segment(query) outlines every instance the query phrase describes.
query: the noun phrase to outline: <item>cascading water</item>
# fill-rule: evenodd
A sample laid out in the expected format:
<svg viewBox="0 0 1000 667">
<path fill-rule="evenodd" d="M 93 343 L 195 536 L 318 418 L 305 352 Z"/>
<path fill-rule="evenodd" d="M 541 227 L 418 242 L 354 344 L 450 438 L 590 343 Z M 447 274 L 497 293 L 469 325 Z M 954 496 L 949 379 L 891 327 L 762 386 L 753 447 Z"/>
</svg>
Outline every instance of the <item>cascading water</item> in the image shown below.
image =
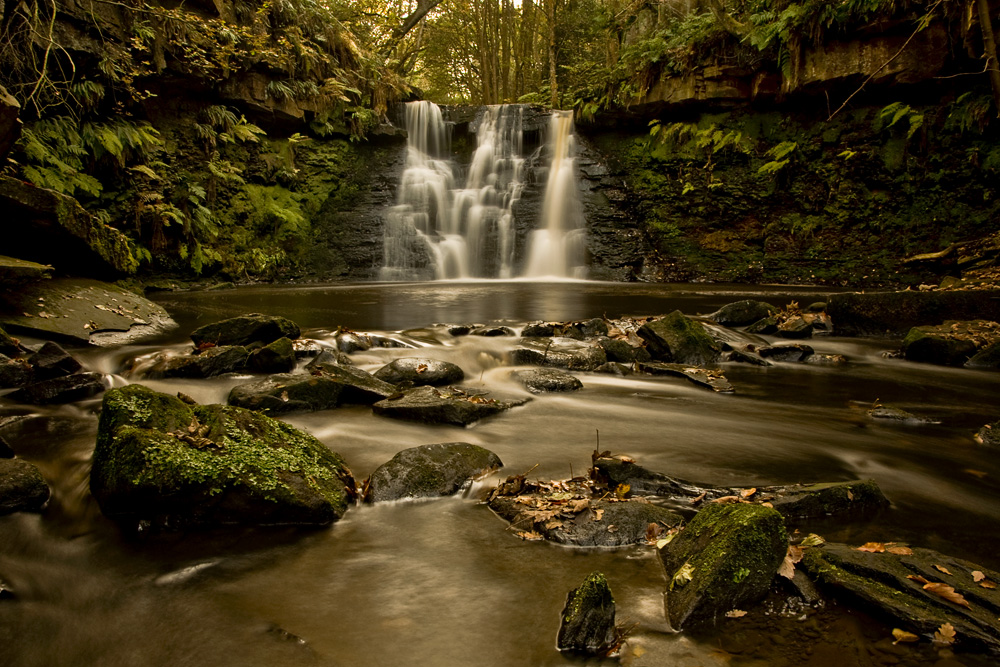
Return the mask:
<svg viewBox="0 0 1000 667">
<path fill-rule="evenodd" d="M 577 188 L 575 174 L 575 137 L 573 133 L 573 111 L 553 111 L 551 118 L 547 149 L 551 152 L 549 171 L 542 212 L 541 228 L 531 233 L 529 240 L 529 250 L 525 277 L 565 277 L 586 278 L 585 251 L 585 219 Z"/>
<path fill-rule="evenodd" d="M 467 170 L 464 187 L 455 187 L 457 167 L 450 158 L 450 129 L 437 105 L 421 100 L 406 105 L 406 123 L 409 137 L 406 164 L 399 189 L 398 204 L 389 211 L 385 227 L 384 263 L 379 276 L 384 280 L 450 279 L 461 278 L 510 278 L 515 276 L 517 238 L 513 211 L 523 192 L 526 166 L 523 125 L 525 105 L 503 105 L 486 107 L 476 129 L 477 146 Z M 532 233 L 527 275 L 534 277 L 548 276 L 583 277 L 583 215 L 574 183 L 572 112 L 554 112 L 547 150 L 551 163 L 542 216 L 543 229 Z"/>
</svg>

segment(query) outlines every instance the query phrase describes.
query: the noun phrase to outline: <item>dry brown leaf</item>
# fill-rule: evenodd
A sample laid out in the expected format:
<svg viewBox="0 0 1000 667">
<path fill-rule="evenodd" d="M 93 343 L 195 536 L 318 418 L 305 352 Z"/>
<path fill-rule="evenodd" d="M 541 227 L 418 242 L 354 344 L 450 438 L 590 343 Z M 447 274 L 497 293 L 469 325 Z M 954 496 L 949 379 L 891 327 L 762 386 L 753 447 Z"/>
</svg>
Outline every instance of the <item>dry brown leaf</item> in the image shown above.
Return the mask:
<svg viewBox="0 0 1000 667">
<path fill-rule="evenodd" d="M 428 370 L 428 365 L 426 364 L 420 364 L 416 367 L 415 371 L 419 374 L 424 372 Z"/>
<path fill-rule="evenodd" d="M 787 553 L 787 557 L 791 559 L 794 564 L 800 562 L 804 554 L 804 550 L 801 546 L 789 545 Z"/>
<path fill-rule="evenodd" d="M 884 544 L 875 542 L 868 542 L 861 546 L 854 549 L 863 552 L 880 553 L 885 552 L 885 548 Z"/>
<path fill-rule="evenodd" d="M 913 555 L 913 551 L 911 548 L 904 546 L 893 546 L 887 548 L 886 551 L 895 555 Z"/>
<path fill-rule="evenodd" d="M 741 498 L 746 499 L 751 497 L 757 492 L 757 488 L 751 488 L 747 489 L 742 489 L 739 494 Z"/>
<path fill-rule="evenodd" d="M 907 575 L 907 579 L 915 581 L 922 584 L 926 584 L 931 583 L 927 579 L 922 576 L 918 575 Z"/>
<path fill-rule="evenodd" d="M 555 529 L 560 528 L 564 525 L 562 521 L 554 518 L 548 521 L 544 524 L 546 529 L 551 530 Z"/>
<path fill-rule="evenodd" d="M 986 575 L 982 572 L 977 570 L 971 572 L 972 578 L 973 576 L 973 581 L 977 583 L 982 581 L 986 579 Z"/>
<path fill-rule="evenodd" d="M 915 634 L 903 630 L 898 628 L 893 628 L 892 633 L 895 640 L 892 645 L 900 643 L 910 643 L 919 641 L 919 637 Z"/>
<path fill-rule="evenodd" d="M 971 607 L 967 600 L 959 593 L 955 591 L 953 587 L 943 583 L 938 583 L 928 583 L 923 586 L 924 589 L 952 603 L 969 608 Z"/>
<path fill-rule="evenodd" d="M 947 646 L 954 644 L 956 636 L 955 628 L 951 624 L 946 622 L 938 628 L 933 637 L 933 642 L 938 645 Z"/>
<path fill-rule="evenodd" d="M 952 575 L 952 573 L 946 568 L 940 565 L 934 563 L 933 567 L 939 571 L 943 573 L 948 575 Z"/>
<path fill-rule="evenodd" d="M 577 513 L 584 511 L 590 507 L 590 503 L 589 499 L 579 499 L 575 500 L 568 501 L 567 507 L 570 512 Z"/>
<path fill-rule="evenodd" d="M 987 589 L 996 589 L 998 585 L 990 580 L 985 580 L 979 583 L 980 586 Z"/>
<path fill-rule="evenodd" d="M 815 533 L 811 533 L 801 540 L 800 545 L 803 547 L 820 546 L 825 543 L 825 539 Z"/>
<path fill-rule="evenodd" d="M 787 553 L 784 559 L 778 569 L 777 574 L 790 580 L 794 578 L 795 564 Z"/>
<path fill-rule="evenodd" d="M 984 471 L 973 469 L 964 469 L 963 473 L 964 472 L 975 476 L 981 479 L 987 476 L 988 473 Z"/>
<path fill-rule="evenodd" d="M 738 609 L 734 609 L 724 614 L 728 618 L 740 618 L 747 615 L 748 612 L 743 610 Z"/>
<path fill-rule="evenodd" d="M 690 503 L 693 504 L 691 505 L 696 504 L 705 498 L 707 494 L 707 492 L 702 492 L 701 494 L 691 499 Z"/>
<path fill-rule="evenodd" d="M 601 521 L 605 510 L 601 509 L 595 509 L 593 510 L 594 516 L 593 520 L 596 521 Z"/>
<path fill-rule="evenodd" d="M 531 541 L 541 540 L 545 538 L 540 534 L 534 531 L 519 531 L 514 534 L 522 540 Z"/>
<path fill-rule="evenodd" d="M 854 500 L 854 495 L 849 489 L 847 492 L 847 496 L 850 502 Z"/>
<path fill-rule="evenodd" d="M 660 535 L 664 532 L 663 526 L 658 523 L 652 522 L 649 523 L 645 532 L 645 539 L 647 543 L 655 544 Z"/>
<path fill-rule="evenodd" d="M 741 500 L 739 496 L 733 495 L 716 498 L 710 501 L 712 503 L 725 504 L 736 503 Z"/>
</svg>

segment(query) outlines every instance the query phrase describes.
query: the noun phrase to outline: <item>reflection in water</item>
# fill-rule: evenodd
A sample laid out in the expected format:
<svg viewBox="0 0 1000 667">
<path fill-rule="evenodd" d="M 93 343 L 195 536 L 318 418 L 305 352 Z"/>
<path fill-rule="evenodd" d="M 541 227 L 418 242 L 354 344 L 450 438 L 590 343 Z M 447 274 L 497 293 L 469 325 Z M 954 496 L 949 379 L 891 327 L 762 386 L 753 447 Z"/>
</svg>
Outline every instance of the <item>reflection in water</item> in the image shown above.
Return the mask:
<svg viewBox="0 0 1000 667">
<path fill-rule="evenodd" d="M 701 633 L 674 635 L 663 626 L 663 574 L 649 547 L 591 551 L 520 541 L 472 494 L 466 497 L 352 508 L 344 520 L 327 529 L 227 530 L 135 540 L 125 538 L 97 512 L 84 487 L 97 425 L 97 402 L 34 412 L 0 431 L 20 455 L 39 464 L 55 492 L 46 514 L 0 517 L 0 578 L 18 597 L 0 601 L 0 664 L 20 665 L 550 665 L 579 664 L 553 648 L 566 592 L 594 569 L 608 574 L 622 616 L 638 624 L 624 663 L 635 665 L 818 665 L 935 664 L 940 658 L 928 645 L 884 650 L 889 629 L 833 607 L 807 617 L 752 614 Z M 1000 463 L 975 446 L 970 435 L 996 415 L 1000 379 L 994 374 L 913 364 L 880 356 L 890 342 L 819 337 L 810 343 L 820 352 L 846 354 L 852 361 L 845 369 L 786 364 L 763 368 L 730 364 L 724 368 L 737 393 L 717 396 L 674 378 L 580 374 L 585 389 L 575 395 L 539 396 L 513 412 L 464 428 L 420 425 L 376 417 L 362 406 L 287 417 L 343 455 L 360 480 L 403 448 L 435 442 L 465 441 L 493 449 L 505 463 L 504 473 L 561 478 L 587 469 L 599 430 L 601 448 L 632 456 L 648 467 L 694 481 L 732 486 L 874 477 L 894 505 L 869 523 L 811 522 L 798 528 L 855 544 L 871 540 L 910 542 L 997 568 L 1000 536 L 982 528 L 1000 521 Z M 182 325 L 172 344 L 199 324 L 244 312 L 271 312 L 291 317 L 329 344 L 337 326 L 392 335 L 412 348 L 377 349 L 353 355 L 356 365 L 372 371 L 393 358 L 417 354 L 461 364 L 471 386 L 524 396 L 504 361 L 516 338 L 451 337 L 438 322 L 557 320 L 668 312 L 705 313 L 744 295 L 716 285 L 692 293 L 673 286 L 508 282 L 239 289 L 227 292 L 163 295 L 161 300 Z M 201 401 L 222 401 L 238 378 L 146 382 L 160 391 L 188 393 Z M 935 427 L 870 421 L 864 410 L 876 399 L 943 422 Z M 89 367 L 117 371 L 124 361 L 156 348 L 138 347 L 80 352 Z M 820 298 L 800 288 L 766 293 L 774 304 Z M 958 655 L 964 665 L 990 664 L 980 658 Z M 0 415 L 27 411 L 0 402 Z"/>
</svg>

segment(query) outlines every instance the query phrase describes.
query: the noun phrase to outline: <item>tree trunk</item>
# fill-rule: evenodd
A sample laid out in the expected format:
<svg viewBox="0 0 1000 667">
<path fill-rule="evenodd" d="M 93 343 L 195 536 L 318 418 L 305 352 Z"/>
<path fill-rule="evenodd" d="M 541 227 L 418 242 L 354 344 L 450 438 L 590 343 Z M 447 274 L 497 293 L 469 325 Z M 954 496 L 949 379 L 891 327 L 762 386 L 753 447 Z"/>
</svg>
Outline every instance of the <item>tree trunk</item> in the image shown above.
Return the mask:
<svg viewBox="0 0 1000 667">
<path fill-rule="evenodd" d="M 553 109 L 558 108 L 559 104 L 557 77 L 556 56 L 556 27 L 555 8 L 556 0 L 546 0 L 548 31 L 549 42 L 548 49 L 550 91 L 550 105 Z"/>
<path fill-rule="evenodd" d="M 987 66 L 992 86 L 995 107 L 1000 117 L 1000 63 L 998 63 L 996 46 L 989 9 L 988 0 L 977 0 L 977 4 L 983 38 Z"/>
</svg>

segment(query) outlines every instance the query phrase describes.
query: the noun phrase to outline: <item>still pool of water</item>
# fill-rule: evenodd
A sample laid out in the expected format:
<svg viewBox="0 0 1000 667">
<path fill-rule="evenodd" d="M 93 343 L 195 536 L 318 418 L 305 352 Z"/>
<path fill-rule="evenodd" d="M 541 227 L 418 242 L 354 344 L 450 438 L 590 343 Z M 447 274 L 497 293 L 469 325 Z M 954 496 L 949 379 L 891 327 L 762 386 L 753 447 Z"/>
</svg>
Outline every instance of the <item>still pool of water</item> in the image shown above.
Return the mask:
<svg viewBox="0 0 1000 667">
<path fill-rule="evenodd" d="M 459 497 L 352 508 L 343 520 L 326 529 L 233 529 L 129 539 L 101 516 L 86 488 L 100 400 L 53 408 L 29 408 L 0 399 L 0 417 L 13 417 L 0 430 L 18 454 L 42 468 L 54 497 L 42 515 L 18 514 L 0 518 L 0 579 L 17 597 L 0 600 L 0 665 L 503 665 L 561 665 L 581 662 L 554 649 L 564 595 L 593 570 L 605 571 L 615 594 L 620 619 L 636 626 L 620 661 L 636 665 L 768 665 L 993 664 L 978 655 L 942 656 L 927 646 L 892 646 L 887 626 L 832 603 L 820 610 L 784 609 L 782 597 L 695 635 L 670 633 L 662 614 L 663 573 L 651 547 L 588 551 L 519 540 L 477 499 L 494 477 Z M 978 428 L 999 418 L 1000 376 L 987 372 L 925 366 L 882 357 L 893 341 L 822 337 L 810 342 L 820 352 L 845 354 L 851 363 L 840 368 L 785 364 L 762 368 L 730 364 L 724 368 L 737 393 L 718 396 L 677 379 L 580 373 L 585 389 L 572 395 L 537 396 L 523 407 L 466 428 L 420 425 L 382 418 L 359 406 L 287 417 L 287 421 L 314 434 L 346 459 L 360 480 L 405 447 L 462 440 L 490 448 L 506 463 L 503 473 L 555 479 L 585 472 L 596 444 L 668 475 L 718 485 L 751 485 L 874 478 L 893 503 L 890 509 L 866 523 L 814 522 L 797 527 L 840 542 L 897 541 L 932 548 L 998 569 L 1000 462 L 971 439 Z M 677 309 L 694 316 L 744 297 L 805 304 L 824 298 L 815 288 L 511 282 L 252 287 L 156 296 L 181 325 L 177 331 L 152 344 L 75 351 L 89 368 L 114 375 L 116 385 L 143 380 L 122 373 L 134 357 L 185 346 L 186 334 L 199 325 L 246 312 L 270 312 L 296 320 L 306 336 L 330 343 L 337 327 L 392 336 L 412 348 L 377 349 L 353 355 L 358 366 L 372 371 L 394 357 L 417 355 L 458 362 L 473 387 L 526 395 L 511 379 L 505 356 L 515 338 L 451 337 L 440 323 L 503 322 L 516 329 L 528 321 L 661 314 Z M 223 402 L 231 387 L 246 377 L 144 382 L 156 390 L 187 393 L 203 402 Z M 876 399 L 942 422 L 924 426 L 871 421 L 865 411 Z"/>
</svg>

